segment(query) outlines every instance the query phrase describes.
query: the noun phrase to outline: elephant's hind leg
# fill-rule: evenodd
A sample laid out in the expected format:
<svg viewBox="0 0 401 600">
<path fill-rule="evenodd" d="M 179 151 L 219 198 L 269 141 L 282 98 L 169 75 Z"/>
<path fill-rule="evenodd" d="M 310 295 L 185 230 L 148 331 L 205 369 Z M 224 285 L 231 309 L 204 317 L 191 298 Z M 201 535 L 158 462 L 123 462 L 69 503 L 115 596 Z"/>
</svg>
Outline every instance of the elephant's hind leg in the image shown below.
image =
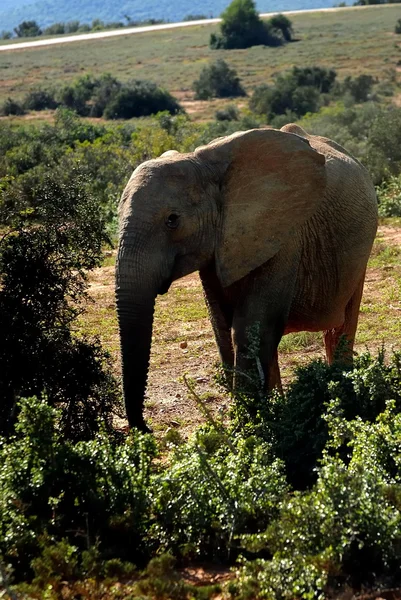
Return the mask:
<svg viewBox="0 0 401 600">
<path fill-rule="evenodd" d="M 340 360 L 348 363 L 352 362 L 354 344 L 359 314 L 359 310 L 363 291 L 365 276 L 365 272 L 354 293 L 346 306 L 344 323 L 340 326 L 326 331 L 324 337 L 327 360 L 330 365 L 335 360 Z M 346 344 L 343 350 L 338 346 L 343 335 L 346 339 Z"/>
</svg>

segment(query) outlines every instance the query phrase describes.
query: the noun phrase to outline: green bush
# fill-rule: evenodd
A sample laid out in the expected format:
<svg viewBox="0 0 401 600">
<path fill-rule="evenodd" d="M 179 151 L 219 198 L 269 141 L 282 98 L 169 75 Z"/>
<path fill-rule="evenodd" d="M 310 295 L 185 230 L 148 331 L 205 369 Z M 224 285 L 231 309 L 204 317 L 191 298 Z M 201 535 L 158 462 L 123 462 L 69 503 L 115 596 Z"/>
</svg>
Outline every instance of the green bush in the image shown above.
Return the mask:
<svg viewBox="0 0 401 600">
<path fill-rule="evenodd" d="M 382 350 L 375 359 L 368 352 L 356 357 L 353 367 L 345 367 L 338 363 L 329 366 L 326 362 L 318 360 L 298 369 L 295 378 L 284 395 L 275 393 L 269 402 L 262 401 L 257 402 L 252 398 L 242 395 L 237 396 L 234 414 L 245 431 L 270 441 L 275 455 L 284 461 L 289 483 L 297 489 L 306 489 L 316 480 L 316 466 L 322 455 L 328 439 L 328 429 L 324 414 L 326 406 L 333 398 L 337 398 L 347 420 L 358 418 L 365 422 L 373 422 L 384 409 L 386 400 L 390 398 L 394 400 L 397 412 L 401 412 L 401 353 L 395 351 L 388 363 Z"/>
<path fill-rule="evenodd" d="M 16 115 L 23 115 L 25 111 L 21 103 L 13 100 L 14 99 L 9 98 L 8 99 L 4 101 L 0 108 L 0 114 L 5 116 Z"/>
<path fill-rule="evenodd" d="M 122 85 L 116 78 L 109 74 L 102 74 L 97 80 L 91 95 L 90 117 L 101 117 L 105 111 L 108 104 L 113 101 L 114 97 L 118 94 L 121 89 Z"/>
<path fill-rule="evenodd" d="M 90 99 L 96 86 L 96 81 L 89 75 L 83 75 L 70 85 L 66 85 L 59 90 L 56 95 L 56 99 L 57 103 L 75 111 L 78 114 L 84 116 L 89 114 L 88 102 Z"/>
<path fill-rule="evenodd" d="M 215 427 L 198 431 L 194 442 L 178 447 L 170 465 L 156 482 L 153 509 L 156 519 L 151 535 L 162 547 L 187 556 L 225 560 L 234 559 L 239 550 L 237 537 L 239 533 L 262 531 L 271 520 L 277 516 L 277 506 L 287 488 L 282 472 L 282 464 L 272 456 L 269 444 L 255 437 L 227 436 Z"/>
<path fill-rule="evenodd" d="M 43 33 L 45 36 L 50 35 L 62 35 L 66 32 L 66 28 L 64 23 L 54 23 L 48 27 L 43 30 Z"/>
<path fill-rule="evenodd" d="M 354 78 L 347 76 L 339 87 L 340 93 L 343 95 L 348 94 L 352 97 L 354 101 L 358 103 L 365 102 L 368 100 L 371 93 L 374 82 L 374 78 L 370 75 L 363 74 Z"/>
<path fill-rule="evenodd" d="M 399 34 L 401 33 L 401 19 L 398 19 L 396 24 L 395 26 L 394 33 Z"/>
<path fill-rule="evenodd" d="M 150 464 L 156 450 L 151 437 L 133 433 L 121 444 L 116 446 L 103 430 L 91 442 L 67 443 L 59 428 L 60 412 L 50 407 L 43 401 L 32 398 L 21 401 L 18 421 L 14 436 L 7 441 L 2 439 L 0 445 L 0 554 L 14 565 L 17 578 L 29 577 L 31 560 L 43 553 L 43 545 L 50 546 L 65 539 L 80 551 L 68 568 L 73 568 L 82 552 L 96 545 L 97 540 L 101 540 L 101 557 L 128 557 L 139 565 L 145 564 L 150 549 L 144 543 L 150 518 Z"/>
<path fill-rule="evenodd" d="M 211 34 L 210 41 L 211 48 L 218 49 L 242 49 L 257 45 L 277 46 L 281 44 L 283 40 L 290 39 L 292 30 L 290 21 L 281 15 L 276 16 L 273 25 L 271 20 L 267 23 L 262 21 L 257 13 L 254 0 L 233 0 L 221 15 L 222 21 L 220 25 L 221 34 Z"/>
<path fill-rule="evenodd" d="M 237 72 L 233 69 L 222 59 L 218 59 L 203 68 L 198 79 L 193 84 L 193 88 L 195 92 L 195 99 L 206 100 L 215 97 L 232 97 L 245 96 L 246 93 L 241 84 Z"/>
<path fill-rule="evenodd" d="M 282 503 L 280 517 L 270 525 L 265 534 L 250 537 L 244 543 L 253 551 L 265 550 L 271 553 L 273 559 L 245 562 L 239 576 L 239 584 L 236 590 L 238 598 L 261 597 L 289 600 L 295 596 L 303 598 L 326 598 L 330 590 L 359 589 L 363 586 L 379 586 L 381 581 L 390 587 L 399 583 L 401 576 L 401 482 L 400 478 L 401 454 L 401 415 L 390 402 L 374 423 L 364 423 L 359 419 L 348 421 L 342 413 L 339 401 L 334 400 L 329 405 L 324 417 L 328 425 L 329 437 L 318 471 L 317 482 L 310 492 L 294 494 Z M 343 452 L 345 442 L 347 452 Z"/>
<path fill-rule="evenodd" d="M 215 114 L 215 117 L 217 121 L 238 121 L 239 119 L 239 112 L 236 106 L 232 105 L 229 105 L 224 108 L 217 110 Z"/>
<path fill-rule="evenodd" d="M 401 217 L 401 182 L 399 177 L 392 176 L 389 180 L 385 181 L 378 189 L 379 216 L 384 217 Z"/>
<path fill-rule="evenodd" d="M 127 119 L 155 114 L 164 111 L 175 114 L 182 110 L 177 100 L 166 91 L 155 84 L 151 82 L 137 80 L 125 85 L 114 95 L 113 95 L 105 108 L 103 116 L 108 119 Z"/>
<path fill-rule="evenodd" d="M 53 91 L 50 90 L 40 89 L 30 91 L 25 97 L 23 103 L 25 110 L 30 110 L 39 111 L 49 109 L 53 109 L 57 108 L 59 104 L 55 99 Z"/>
<path fill-rule="evenodd" d="M 14 30 L 17 37 L 36 37 L 41 35 L 42 31 L 36 21 L 31 20 L 29 21 L 24 21 L 17 26 Z"/>
<path fill-rule="evenodd" d="M 286 16 L 282 14 L 277 14 L 279 15 L 275 15 L 268 20 L 268 24 L 275 33 L 282 36 L 284 41 L 288 42 L 292 41 L 293 31 L 291 22 Z"/>
<path fill-rule="evenodd" d="M 309 112 L 316 112 L 322 103 L 321 94 L 327 94 L 332 90 L 336 77 L 336 71 L 318 67 L 294 67 L 290 72 L 279 75 L 276 79 L 273 86 L 261 85 L 256 88 L 250 101 L 250 108 L 258 114 L 265 115 L 269 122 L 279 115 L 289 115 L 288 123 L 291 119 L 296 119 Z"/>
<path fill-rule="evenodd" d="M 401 154 L 399 141 L 401 133 L 401 109 L 391 106 L 386 106 L 371 102 L 367 102 L 359 106 L 346 107 L 341 103 L 328 107 L 322 108 L 318 114 L 305 117 L 298 123 L 309 132 L 328 137 L 335 140 L 361 161 L 370 173 L 375 184 L 380 184 L 392 175 L 397 175 L 401 170 Z"/>
<path fill-rule="evenodd" d="M 101 264 L 102 256 L 102 245 L 106 240 L 104 220 L 93 197 L 85 191 L 85 185 L 80 175 L 55 168 L 51 173 L 47 173 L 36 190 L 32 206 L 26 206 L 16 186 L 5 186 L 0 197 L 0 208 L 5 229 L 0 241 L 0 328 L 2 332 L 0 347 L 0 394 L 2 398 L 0 417 L 0 433 L 10 433 L 16 414 L 16 400 L 19 396 L 46 393 L 48 402 L 62 407 L 61 427 L 65 436 L 75 439 L 91 437 L 98 428 L 98 417 L 102 418 L 108 431 L 112 430 L 113 413 L 119 410 L 119 394 L 108 364 L 107 356 L 96 340 L 92 342 L 72 335 L 72 324 L 80 313 L 87 283 L 87 271 Z"/>
</svg>

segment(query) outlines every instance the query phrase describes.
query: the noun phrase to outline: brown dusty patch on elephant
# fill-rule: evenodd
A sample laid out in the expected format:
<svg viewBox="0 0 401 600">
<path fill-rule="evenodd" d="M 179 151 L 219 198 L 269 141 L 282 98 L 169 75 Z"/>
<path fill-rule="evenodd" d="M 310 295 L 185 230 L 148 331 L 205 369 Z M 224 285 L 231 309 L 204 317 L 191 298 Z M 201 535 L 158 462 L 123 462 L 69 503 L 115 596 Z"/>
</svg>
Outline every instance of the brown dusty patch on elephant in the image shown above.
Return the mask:
<svg viewBox="0 0 401 600">
<path fill-rule="evenodd" d="M 146 418 L 150 420 L 157 435 L 163 435 L 168 428 L 178 428 L 185 438 L 205 419 L 195 400 L 188 391 L 181 377 L 186 373 L 194 380 L 198 394 L 202 397 L 206 407 L 215 414 L 220 411 L 226 416 L 231 400 L 214 382 L 215 365 L 218 361 L 218 353 L 209 319 L 204 306 L 203 294 L 198 274 L 194 273 L 174 283 L 168 294 L 157 298 L 146 405 Z M 401 296 L 398 292 L 401 275 L 401 265 L 368 268 L 356 342 L 356 350 L 360 352 L 368 348 L 373 352 L 385 342 L 386 348 L 399 347 L 401 336 Z M 114 266 L 107 266 L 91 272 L 89 293 L 93 301 L 88 304 L 86 312 L 80 319 L 79 330 L 85 333 L 98 335 L 104 346 L 111 354 L 113 367 L 117 376 L 120 368 L 119 345 L 114 295 Z M 284 386 L 290 382 L 296 367 L 307 364 L 312 358 L 324 357 L 323 336 L 317 335 L 305 340 L 305 347 L 292 350 L 291 346 L 279 355 Z M 401 245 L 401 228 L 384 225 L 379 228 L 378 242 L 393 246 Z"/>
</svg>

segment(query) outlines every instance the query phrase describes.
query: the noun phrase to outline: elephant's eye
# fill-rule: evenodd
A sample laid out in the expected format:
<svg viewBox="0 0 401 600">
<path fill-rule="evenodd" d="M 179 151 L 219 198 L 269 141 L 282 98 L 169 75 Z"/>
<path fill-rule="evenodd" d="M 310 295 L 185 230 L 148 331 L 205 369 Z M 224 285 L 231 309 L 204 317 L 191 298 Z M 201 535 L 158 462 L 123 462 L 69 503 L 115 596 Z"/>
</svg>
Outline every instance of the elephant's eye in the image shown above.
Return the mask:
<svg viewBox="0 0 401 600">
<path fill-rule="evenodd" d="M 166 225 L 171 229 L 175 229 L 178 227 L 179 223 L 179 215 L 178 215 L 174 213 L 168 216 L 166 220 Z"/>
</svg>

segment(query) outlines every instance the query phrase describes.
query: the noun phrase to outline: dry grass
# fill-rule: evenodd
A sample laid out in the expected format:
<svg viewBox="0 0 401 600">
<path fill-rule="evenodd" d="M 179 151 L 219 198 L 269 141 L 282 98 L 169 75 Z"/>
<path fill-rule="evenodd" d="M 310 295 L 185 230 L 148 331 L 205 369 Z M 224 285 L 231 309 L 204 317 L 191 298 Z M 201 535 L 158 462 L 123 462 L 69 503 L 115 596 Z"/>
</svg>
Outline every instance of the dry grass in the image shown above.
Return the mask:
<svg viewBox="0 0 401 600">
<path fill-rule="evenodd" d="M 168 294 L 158 297 L 155 316 L 146 413 L 156 431 L 163 431 L 172 426 L 179 427 L 183 435 L 187 435 L 203 418 L 195 402 L 188 392 L 181 378 L 185 372 L 196 381 L 198 392 L 212 409 L 226 411 L 230 400 L 216 386 L 213 379 L 218 354 L 203 298 L 202 288 L 197 274 L 193 274 L 174 283 Z M 385 225 L 380 226 L 367 273 L 364 296 L 362 301 L 356 348 L 360 352 L 367 348 L 373 352 L 383 345 L 388 349 L 400 347 L 401 333 L 401 226 L 388 219 Z M 119 346 L 114 299 L 114 266 L 107 266 L 92 272 L 90 292 L 93 299 L 80 321 L 80 329 L 90 334 L 98 334 L 103 344 L 111 353 L 117 374 L 119 370 Z M 286 335 L 281 344 L 280 361 L 284 381 L 288 383 L 292 378 L 295 368 L 317 357 L 324 357 L 324 349 L 321 334 L 308 333 Z M 179 346 L 184 340 L 187 344 L 186 349 Z"/>
</svg>

